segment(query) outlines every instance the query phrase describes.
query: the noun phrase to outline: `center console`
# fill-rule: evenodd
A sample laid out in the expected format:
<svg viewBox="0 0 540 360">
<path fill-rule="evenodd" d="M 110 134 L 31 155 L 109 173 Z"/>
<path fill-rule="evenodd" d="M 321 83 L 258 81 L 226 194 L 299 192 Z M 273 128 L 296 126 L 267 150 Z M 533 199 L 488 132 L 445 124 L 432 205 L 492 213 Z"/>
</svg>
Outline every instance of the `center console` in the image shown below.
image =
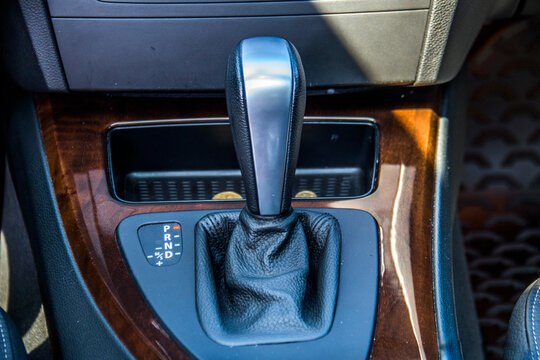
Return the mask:
<svg viewBox="0 0 540 360">
<path fill-rule="evenodd" d="M 154 156 L 157 169 L 148 168 L 143 159 L 139 167 L 114 154 L 122 145 L 128 154 L 140 154 L 139 146 L 144 145 L 151 156 L 153 147 L 133 135 L 148 126 L 150 140 L 167 150 L 167 138 L 153 137 L 152 128 L 158 135 L 171 126 L 170 134 L 181 134 L 180 130 L 208 132 L 206 137 L 216 139 L 215 146 L 232 151 L 231 136 L 224 142 L 211 128 L 228 123 L 225 99 L 140 98 L 67 95 L 41 95 L 36 97 L 40 125 L 55 197 L 75 261 L 94 300 L 113 331 L 134 356 L 144 358 L 210 354 L 211 350 L 227 348 L 208 338 L 198 319 L 195 300 L 194 225 L 206 214 L 243 208 L 245 204 L 241 199 L 213 200 L 212 181 L 223 181 L 223 170 L 231 171 L 238 181 L 238 164 L 231 161 L 217 171 L 217 179 L 208 179 L 209 188 L 199 194 L 197 186 L 185 193 L 193 198 L 180 198 L 181 188 L 175 187 L 187 180 L 190 185 L 198 185 L 185 176 L 191 171 L 207 171 L 212 163 L 202 158 L 199 170 L 188 161 L 192 153 L 186 150 L 185 172 L 175 173 Z M 298 197 L 291 202 L 294 208 L 330 213 L 340 222 L 342 237 L 342 263 L 333 326 L 328 334 L 319 340 L 304 342 L 309 345 L 337 336 L 359 352 L 368 351 L 373 358 L 382 357 L 416 358 L 424 354 L 428 357 L 438 357 L 439 343 L 434 299 L 433 244 L 436 148 L 442 123 L 437 115 L 440 111 L 440 93 L 430 87 L 403 91 L 385 91 L 385 96 L 372 92 L 325 96 L 308 96 L 306 112 L 307 119 L 316 119 L 315 124 L 306 124 L 298 160 L 297 187 L 302 179 L 299 175 L 308 170 L 323 181 L 330 181 L 329 174 L 344 167 L 364 183 L 357 194 L 348 192 L 344 195 L 313 192 L 319 197 Z M 178 223 L 182 228 L 182 248 L 179 260 L 171 266 L 160 267 L 148 262 L 137 230 L 144 224 Z M 142 199 L 142 189 L 122 190 L 112 185 L 119 181 L 127 185 L 134 173 L 141 173 L 144 179 L 158 179 L 163 185 L 166 179 L 173 178 L 177 197 L 166 202 L 156 200 L 156 189 L 149 185 L 150 198 Z M 312 140 L 321 144 L 321 150 L 335 155 L 334 159 L 315 164 L 301 154 Z M 340 149 L 366 146 L 366 158 L 359 157 L 347 164 L 339 162 Z M 316 136 L 318 126 L 346 126 L 354 129 L 327 133 L 325 137 Z M 354 307 L 362 305 L 356 316 L 366 316 L 362 324 L 349 322 L 351 314 L 341 312 Z M 339 335 L 342 327 L 362 325 L 348 337 Z M 244 195 L 234 180 L 230 189 L 217 187 L 217 193 L 229 190 Z M 22 122 L 16 126 L 28 137 L 31 123 Z M 368 267 L 377 271 L 348 271 L 350 265 Z M 219 158 L 228 159 L 227 150 L 215 151 Z M 284 346 L 290 345 L 259 345 L 257 349 Z M 171 192 L 162 187 L 162 196 L 171 196 Z M 377 297 L 365 298 L 363 289 Z M 252 346 L 240 346 L 241 351 L 248 351 Z M 176 275 L 173 281 L 169 276 L 173 271 Z M 339 137 L 349 133 L 353 138 Z M 183 143 L 181 135 L 175 143 Z M 184 331 L 192 331 L 188 338 Z"/>
</svg>

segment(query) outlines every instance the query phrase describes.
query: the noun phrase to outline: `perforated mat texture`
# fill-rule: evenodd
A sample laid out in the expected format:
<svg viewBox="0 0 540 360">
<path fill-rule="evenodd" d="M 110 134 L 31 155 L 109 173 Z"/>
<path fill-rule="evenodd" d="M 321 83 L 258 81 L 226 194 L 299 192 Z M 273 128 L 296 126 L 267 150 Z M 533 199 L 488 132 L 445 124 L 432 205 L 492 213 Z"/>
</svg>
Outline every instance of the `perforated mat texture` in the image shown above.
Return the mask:
<svg viewBox="0 0 540 360">
<path fill-rule="evenodd" d="M 468 61 L 469 83 L 468 132 L 462 183 L 458 206 L 473 290 L 483 338 L 486 359 L 502 359 L 508 324 L 514 304 L 523 290 L 540 275 L 540 21 L 522 20 L 498 29 L 482 46 L 475 51 Z"/>
</svg>

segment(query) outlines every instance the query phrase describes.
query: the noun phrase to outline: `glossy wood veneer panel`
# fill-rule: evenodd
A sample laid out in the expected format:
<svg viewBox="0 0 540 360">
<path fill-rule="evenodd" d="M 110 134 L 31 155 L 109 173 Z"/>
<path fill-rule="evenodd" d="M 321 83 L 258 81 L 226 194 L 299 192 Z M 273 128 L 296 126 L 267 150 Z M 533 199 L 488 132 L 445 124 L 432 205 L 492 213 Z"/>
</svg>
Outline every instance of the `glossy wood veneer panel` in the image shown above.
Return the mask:
<svg viewBox="0 0 540 360">
<path fill-rule="evenodd" d="M 107 181 L 105 149 L 106 133 L 111 124 L 131 121 L 215 117 L 227 116 L 223 98 L 201 99 L 108 97 L 93 95 L 38 95 L 36 99 L 50 169 L 63 223 L 79 268 L 93 297 L 109 323 L 133 355 L 142 359 L 165 358 L 189 358 L 189 353 L 171 338 L 146 305 L 122 260 L 114 236 L 117 225 L 125 217 L 141 213 L 201 209 L 221 209 L 242 207 L 242 202 L 219 202 L 133 205 L 116 201 L 110 194 Z M 380 91 L 373 95 L 357 94 L 308 97 L 307 116 L 364 116 L 376 119 L 380 132 L 380 159 L 377 189 L 368 197 L 336 201 L 332 200 L 294 201 L 293 206 L 352 208 L 368 211 L 375 217 L 380 227 L 381 260 L 378 311 L 372 351 L 373 359 L 439 358 L 433 303 L 431 247 L 433 214 L 435 144 L 438 124 L 437 110 L 438 98 L 436 90 L 404 90 L 400 93 Z"/>
</svg>

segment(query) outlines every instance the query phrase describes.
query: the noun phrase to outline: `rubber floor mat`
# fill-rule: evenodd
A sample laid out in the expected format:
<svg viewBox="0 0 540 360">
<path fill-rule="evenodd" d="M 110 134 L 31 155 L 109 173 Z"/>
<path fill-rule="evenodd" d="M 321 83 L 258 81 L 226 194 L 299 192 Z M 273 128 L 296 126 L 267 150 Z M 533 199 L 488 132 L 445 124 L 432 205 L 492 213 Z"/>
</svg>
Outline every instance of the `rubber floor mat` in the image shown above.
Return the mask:
<svg viewBox="0 0 540 360">
<path fill-rule="evenodd" d="M 483 338 L 486 359 L 502 359 L 507 329 L 513 307 L 523 290 L 540 275 L 540 21 L 523 20 L 500 28 L 475 51 L 468 61 L 469 85 L 468 131 L 462 182 L 458 205 L 473 290 Z"/>
</svg>

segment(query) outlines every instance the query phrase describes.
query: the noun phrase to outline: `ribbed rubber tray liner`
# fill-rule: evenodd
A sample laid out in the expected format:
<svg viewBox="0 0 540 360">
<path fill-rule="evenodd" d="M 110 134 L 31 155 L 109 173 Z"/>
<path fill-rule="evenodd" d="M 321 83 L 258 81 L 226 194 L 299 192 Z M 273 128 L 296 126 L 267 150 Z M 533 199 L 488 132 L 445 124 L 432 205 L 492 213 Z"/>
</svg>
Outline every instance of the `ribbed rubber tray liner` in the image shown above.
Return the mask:
<svg viewBox="0 0 540 360">
<path fill-rule="evenodd" d="M 198 171 L 196 172 L 142 172 L 129 174 L 126 179 L 126 191 L 125 198 L 131 201 L 142 202 L 187 201 L 198 201 L 211 200 L 216 194 L 226 191 L 233 191 L 245 198 L 245 188 L 239 171 Z M 320 198 L 327 198 L 350 197 L 362 195 L 369 191 L 369 185 L 363 182 L 363 172 L 357 168 L 337 168 L 333 169 L 298 169 L 293 186 L 293 195 L 301 191 L 307 190 L 313 192 Z"/>
<path fill-rule="evenodd" d="M 508 324 L 514 304 L 524 289 L 540 275 L 540 22 L 522 21 L 498 29 L 470 59 L 468 63 L 470 96 L 468 113 L 469 121 L 462 187 L 458 204 L 473 289 L 483 337 L 486 359 L 502 359 Z"/>
</svg>

